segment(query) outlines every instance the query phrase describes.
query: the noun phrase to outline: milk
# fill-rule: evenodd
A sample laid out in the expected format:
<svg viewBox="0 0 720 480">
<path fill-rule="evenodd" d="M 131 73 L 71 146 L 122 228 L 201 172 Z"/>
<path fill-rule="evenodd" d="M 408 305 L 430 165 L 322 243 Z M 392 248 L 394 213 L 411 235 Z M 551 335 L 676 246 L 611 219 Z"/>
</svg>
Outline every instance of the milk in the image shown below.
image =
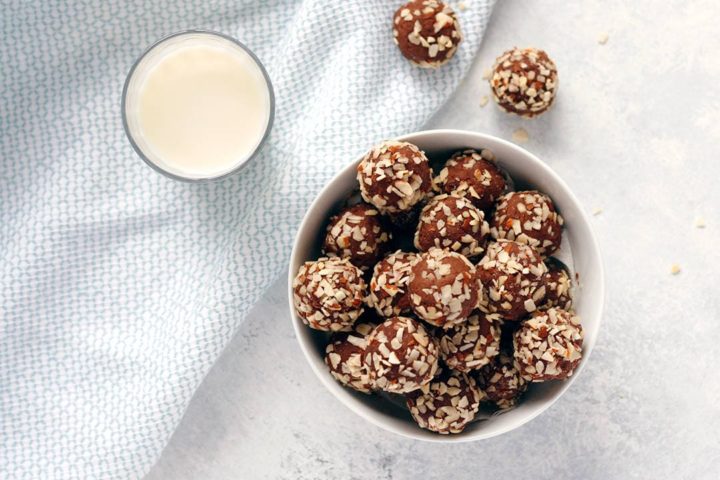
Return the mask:
<svg viewBox="0 0 720 480">
<path fill-rule="evenodd" d="M 127 132 L 134 145 L 144 159 L 160 169 L 175 176 L 190 179 L 208 179 L 222 176 L 241 166 L 256 152 L 270 127 L 272 112 L 272 93 L 267 77 L 259 63 L 240 45 L 229 39 L 215 34 L 202 32 L 190 32 L 171 37 L 152 48 L 139 62 L 129 76 L 124 97 L 124 108 Z"/>
</svg>

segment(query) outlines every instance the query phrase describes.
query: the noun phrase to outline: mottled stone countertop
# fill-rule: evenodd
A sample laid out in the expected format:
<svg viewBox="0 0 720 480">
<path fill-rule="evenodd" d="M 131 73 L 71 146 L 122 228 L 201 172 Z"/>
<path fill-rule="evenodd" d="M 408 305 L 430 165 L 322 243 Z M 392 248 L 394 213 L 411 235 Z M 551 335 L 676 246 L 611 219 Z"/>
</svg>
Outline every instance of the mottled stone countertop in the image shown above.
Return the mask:
<svg viewBox="0 0 720 480">
<path fill-rule="evenodd" d="M 588 211 L 598 213 L 592 218 L 606 264 L 608 295 L 600 337 L 586 369 L 569 391 L 543 415 L 513 432 L 482 442 L 447 446 L 407 440 L 381 430 L 357 416 L 332 397 L 317 380 L 298 348 L 289 319 L 285 276 L 280 277 L 251 314 L 198 391 L 176 433 L 149 478 L 290 478 L 538 478 L 720 478 L 720 461 L 720 137 L 720 3 L 713 0 L 635 1 L 500 0 L 471 75 L 448 105 L 427 126 L 482 131 L 509 139 L 520 126 L 530 134 L 524 146 L 546 161 L 566 180 Z M 492 103 L 481 108 L 481 97 L 489 93 L 481 74 L 501 51 L 514 45 L 544 47 L 557 62 L 560 72 L 560 93 L 553 112 L 530 122 L 501 114 Z M 706 228 L 695 226 L 698 218 L 705 218 Z M 677 275 L 670 274 L 673 263 L 682 269 Z M 607 33 L 606 45 L 597 41 Z"/>
</svg>

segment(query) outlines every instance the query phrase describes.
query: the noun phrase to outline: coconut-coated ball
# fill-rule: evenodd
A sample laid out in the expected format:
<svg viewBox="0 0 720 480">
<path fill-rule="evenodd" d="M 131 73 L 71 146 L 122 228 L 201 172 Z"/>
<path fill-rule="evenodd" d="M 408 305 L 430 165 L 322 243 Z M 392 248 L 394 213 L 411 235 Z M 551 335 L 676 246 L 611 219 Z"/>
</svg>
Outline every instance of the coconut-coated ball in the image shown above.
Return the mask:
<svg viewBox="0 0 720 480">
<path fill-rule="evenodd" d="M 365 350 L 367 346 L 367 337 L 374 326 L 368 323 L 359 323 L 354 326 L 352 333 L 338 332 L 333 334 L 326 348 L 325 362 L 334 378 L 343 385 L 364 393 L 370 392 L 372 388 L 368 369 L 364 362 Z"/>
<path fill-rule="evenodd" d="M 487 315 L 479 312 L 473 314 L 463 323 L 446 330 L 441 334 L 439 343 L 441 353 L 441 357 L 447 366 L 457 371 L 466 372 L 479 369 L 491 362 L 500 351 L 501 329 L 499 315 Z"/>
<path fill-rule="evenodd" d="M 328 256 L 337 256 L 349 259 L 352 264 L 364 270 L 371 268 L 383 255 L 391 238 L 391 234 L 385 226 L 378 210 L 370 205 L 362 203 L 344 209 L 330 219 L 323 245 L 323 252 Z"/>
<path fill-rule="evenodd" d="M 414 246 L 421 251 L 426 251 L 434 247 L 451 250 L 459 253 L 468 257 L 478 256 L 483 252 L 486 238 L 489 232 L 489 226 L 485 219 L 483 211 L 474 206 L 467 198 L 453 194 L 448 195 L 444 194 L 435 197 L 424 207 L 420 215 L 414 238 Z"/>
<path fill-rule="evenodd" d="M 460 254 L 437 248 L 432 248 L 427 252 L 420 254 L 420 259 L 412 266 L 409 288 L 411 304 L 416 315 L 432 325 L 445 328 L 449 328 L 465 321 L 472 311 L 478 304 L 479 287 L 475 268 L 466 257 Z"/>
<path fill-rule="evenodd" d="M 522 377 L 528 381 L 535 382 L 541 382 L 549 380 L 562 380 L 570 377 L 582 358 L 583 332 L 579 317 L 572 313 L 558 308 L 551 308 L 547 310 L 536 312 L 531 318 L 527 319 L 515 333 L 513 338 L 514 354 L 515 363 Z"/>
<path fill-rule="evenodd" d="M 453 9 L 443 2 L 438 0 L 412 0 L 399 8 L 393 18 L 393 37 L 402 54 L 415 65 L 425 68 L 435 68 L 441 66 L 452 58 L 462 40 L 462 35 L 459 24 Z"/>
<path fill-rule="evenodd" d="M 507 193 L 500 198 L 491 222 L 491 233 L 494 238 L 512 240 L 529 245 L 536 249 L 541 255 L 546 256 L 551 254 L 560 248 L 564 221 L 561 215 L 557 213 L 553 202 L 550 197 L 537 191 L 532 190 Z"/>
<path fill-rule="evenodd" d="M 487 313 L 497 313 L 505 320 L 514 321 L 519 320 L 536 310 L 544 298 L 545 292 L 544 281 L 547 268 L 539 254 L 531 247 L 525 244 L 507 240 L 500 240 L 489 245 L 485 255 L 477 266 L 478 276 L 482 285 L 484 294 L 481 296 L 480 309 Z"/>
<path fill-rule="evenodd" d="M 368 298 L 368 304 L 376 309 L 378 314 L 387 318 L 412 311 L 408 290 L 408 284 L 413 263 L 417 260 L 418 256 L 414 253 L 403 252 L 399 250 L 391 254 L 375 265 L 370 285 L 370 292 Z"/>
<path fill-rule="evenodd" d="M 369 369 L 370 378 L 376 388 L 393 393 L 407 393 L 427 385 L 438 372 L 439 366 L 438 362 L 439 356 L 438 347 L 435 340 L 420 322 L 408 317 L 393 317 L 376 326 L 369 335 L 367 342 L 365 362 Z"/>
<path fill-rule="evenodd" d="M 545 260 L 548 271 L 545 278 L 545 287 L 546 291 L 545 300 L 542 305 L 542 308 L 546 308 L 557 307 L 570 312 L 573 308 L 573 303 L 572 292 L 573 284 L 567 266 L 559 260 L 554 257 L 550 257 Z"/>
<path fill-rule="evenodd" d="M 457 152 L 451 156 L 434 180 L 434 188 L 440 192 L 465 196 L 477 207 L 482 210 L 488 212 L 492 209 L 496 200 L 509 188 L 505 175 L 495 162 L 494 154 L 488 149 L 478 151 L 471 149 Z"/>
<path fill-rule="evenodd" d="M 462 372 L 448 371 L 430 383 L 429 388 L 412 392 L 406 395 L 406 403 L 411 415 L 420 427 L 441 434 L 452 434 L 461 433 L 464 429 L 474 418 L 479 408 L 482 394 L 473 378 Z"/>
<path fill-rule="evenodd" d="M 558 84 L 558 74 L 556 65 L 543 50 L 532 48 L 521 49 L 516 47 L 504 53 L 496 59 L 490 80 L 490 84 L 494 99 L 503 110 L 525 117 L 533 117 L 546 111 L 552 104 L 556 96 Z"/>
<path fill-rule="evenodd" d="M 521 376 L 519 371 L 516 367 L 512 356 L 505 353 L 501 353 L 496 357 L 487 365 L 480 370 L 478 374 L 478 385 L 485 395 L 486 399 L 500 409 L 507 409 L 513 407 L 528 387 L 527 381 Z"/>
<path fill-rule="evenodd" d="M 428 160 L 424 153 L 416 146 L 407 142 L 387 141 L 371 149 L 363 158 L 358 166 L 358 179 L 362 196 L 365 201 L 375 206 L 381 213 L 390 214 L 396 214 L 408 211 L 427 196 L 431 190 L 432 175 Z"/>
<path fill-rule="evenodd" d="M 293 301 L 297 313 L 307 325 L 314 329 L 328 331 L 350 331 L 354 323 L 363 312 L 366 293 L 366 286 L 363 276 L 362 271 L 350 263 L 347 259 L 323 257 L 317 260 L 304 263 L 300 268 L 293 282 Z"/>
</svg>

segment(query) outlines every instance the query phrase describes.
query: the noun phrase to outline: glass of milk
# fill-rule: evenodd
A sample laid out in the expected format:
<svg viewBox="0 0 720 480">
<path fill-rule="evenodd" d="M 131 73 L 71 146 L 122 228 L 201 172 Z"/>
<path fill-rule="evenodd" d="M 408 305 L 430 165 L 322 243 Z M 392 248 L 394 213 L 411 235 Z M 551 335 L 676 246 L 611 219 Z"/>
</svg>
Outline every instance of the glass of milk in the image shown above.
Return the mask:
<svg viewBox="0 0 720 480">
<path fill-rule="evenodd" d="M 259 60 L 249 49 L 234 39 L 218 32 L 192 30 L 173 34 L 152 45 L 134 64 L 127 77 L 122 96 L 122 114 L 125 131 L 133 147 L 141 158 L 154 169 L 174 179 L 186 181 L 207 181 L 219 179 L 235 173 L 256 155 L 269 135 L 274 117 L 274 94 L 268 74 Z"/>
</svg>

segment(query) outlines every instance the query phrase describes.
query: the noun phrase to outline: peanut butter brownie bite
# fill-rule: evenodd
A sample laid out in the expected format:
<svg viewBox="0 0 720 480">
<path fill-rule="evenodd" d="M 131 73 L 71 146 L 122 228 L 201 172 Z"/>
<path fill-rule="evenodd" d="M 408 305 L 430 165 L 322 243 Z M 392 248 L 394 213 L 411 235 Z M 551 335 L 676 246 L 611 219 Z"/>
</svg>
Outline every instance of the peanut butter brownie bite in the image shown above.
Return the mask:
<svg viewBox="0 0 720 480">
<path fill-rule="evenodd" d="M 430 383 L 429 388 L 412 392 L 406 395 L 406 404 L 413 418 L 420 427 L 441 434 L 460 433 L 474 418 L 479 408 L 479 404 L 482 398 L 482 394 L 473 378 L 461 372 L 447 371 Z"/>
<path fill-rule="evenodd" d="M 457 371 L 466 372 L 479 369 L 490 363 L 500 351 L 500 340 L 501 336 L 500 321 L 498 315 L 486 315 L 482 313 L 476 313 L 468 317 L 467 321 L 451 328 L 442 333 L 439 341 L 441 357 L 447 366 Z"/>
<path fill-rule="evenodd" d="M 532 48 L 519 49 L 514 48 L 503 53 L 495 62 L 492 75 L 489 81 L 494 99 L 504 111 L 526 117 L 533 117 L 546 111 L 552 104 L 556 96 L 558 84 L 558 72 L 555 64 L 543 50 Z"/>
<path fill-rule="evenodd" d="M 507 409 L 513 407 L 528 387 L 527 381 L 521 376 L 519 371 L 516 367 L 512 356 L 505 353 L 501 353 L 491 362 L 480 370 L 478 376 L 478 385 L 483 392 L 487 400 L 500 409 Z"/>
<path fill-rule="evenodd" d="M 328 257 L 336 256 L 349 259 L 352 264 L 364 270 L 371 268 L 383 255 L 391 238 L 391 234 L 386 228 L 377 209 L 370 205 L 362 203 L 344 209 L 330 219 L 323 245 L 323 251 Z"/>
<path fill-rule="evenodd" d="M 454 153 L 433 181 L 435 189 L 444 193 L 466 196 L 475 206 L 484 211 L 489 212 L 498 198 L 509 188 L 506 176 L 494 162 L 495 158 L 492 152 L 486 148 L 480 151 L 469 149 Z"/>
<path fill-rule="evenodd" d="M 369 323 L 357 323 L 352 332 L 346 333 L 340 332 L 333 334 L 329 343 L 326 348 L 325 362 L 334 378 L 343 385 L 364 393 L 369 393 L 372 389 L 368 368 L 364 361 L 365 352 L 367 345 L 367 337 L 375 326 Z"/>
<path fill-rule="evenodd" d="M 357 176 L 360 186 L 361 194 L 364 200 L 373 205 L 383 214 L 396 215 L 406 213 L 426 197 L 432 188 L 431 181 L 432 175 L 428 160 L 424 153 L 416 146 L 407 142 L 387 141 L 371 149 L 360 162 Z"/>
<path fill-rule="evenodd" d="M 556 307 L 568 311 L 573 310 L 572 287 L 572 281 L 567 266 L 559 260 L 554 257 L 550 257 L 545 260 L 548 271 L 545 278 L 546 296 L 541 308 L 549 308 Z"/>
<path fill-rule="evenodd" d="M 378 314 L 387 318 L 412 311 L 408 290 L 408 284 L 412 266 L 418 257 L 415 253 L 396 251 L 375 265 L 370 285 L 370 292 L 368 298 L 368 304 L 376 309 Z"/>
<path fill-rule="evenodd" d="M 556 307 L 543 311 L 537 312 L 530 318 L 525 321 L 515 333 L 513 339 L 515 364 L 524 380 L 534 382 L 541 382 L 549 380 L 562 380 L 570 377 L 582 358 L 583 331 L 578 316 Z"/>
<path fill-rule="evenodd" d="M 547 268 L 539 254 L 531 247 L 525 244 L 507 240 L 500 240 L 489 245 L 486 254 L 477 266 L 478 276 L 483 287 L 483 292 L 480 303 L 480 309 L 487 313 L 498 313 L 504 320 L 513 321 L 520 320 L 537 309 L 544 299 L 545 293 L 544 282 Z"/>
<path fill-rule="evenodd" d="M 414 238 L 414 246 L 421 251 L 426 251 L 434 247 L 446 249 L 457 252 L 467 257 L 471 257 L 479 255 L 483 252 L 486 238 L 489 232 L 489 226 L 484 217 L 484 213 L 472 204 L 467 198 L 453 194 L 448 195 L 444 194 L 435 197 L 422 209 Z"/>
<path fill-rule="evenodd" d="M 558 214 L 552 201 L 547 195 L 534 190 L 507 193 L 500 198 L 491 222 L 491 233 L 494 238 L 512 240 L 529 245 L 537 250 L 541 255 L 546 256 L 551 254 L 560 248 L 564 221 L 562 217 Z"/>
<path fill-rule="evenodd" d="M 432 248 L 427 252 L 421 253 L 418 261 L 413 265 L 408 286 L 412 308 L 418 317 L 432 325 L 444 328 L 448 328 L 464 322 L 478 303 L 479 287 L 475 268 L 466 257 L 460 254 L 437 248 Z"/>
<path fill-rule="evenodd" d="M 425 68 L 435 68 L 441 66 L 452 58 L 462 40 L 462 35 L 458 21 L 452 8 L 440 0 L 412 0 L 399 8 L 393 18 L 393 37 L 402 54 L 415 65 Z"/>
<path fill-rule="evenodd" d="M 375 387 L 391 393 L 407 393 L 427 385 L 436 376 L 439 367 L 438 360 L 438 348 L 435 340 L 420 322 L 408 317 L 393 317 L 378 325 L 370 332 L 367 342 L 365 358 L 365 363 L 368 367 L 371 381 Z"/>
<path fill-rule="evenodd" d="M 363 312 L 366 293 L 366 286 L 363 276 L 362 271 L 350 263 L 347 259 L 323 257 L 317 260 L 304 263 L 300 268 L 298 273 L 293 282 L 293 297 L 295 309 L 304 322 L 313 329 L 327 331 L 350 331 L 354 323 Z"/>
</svg>

